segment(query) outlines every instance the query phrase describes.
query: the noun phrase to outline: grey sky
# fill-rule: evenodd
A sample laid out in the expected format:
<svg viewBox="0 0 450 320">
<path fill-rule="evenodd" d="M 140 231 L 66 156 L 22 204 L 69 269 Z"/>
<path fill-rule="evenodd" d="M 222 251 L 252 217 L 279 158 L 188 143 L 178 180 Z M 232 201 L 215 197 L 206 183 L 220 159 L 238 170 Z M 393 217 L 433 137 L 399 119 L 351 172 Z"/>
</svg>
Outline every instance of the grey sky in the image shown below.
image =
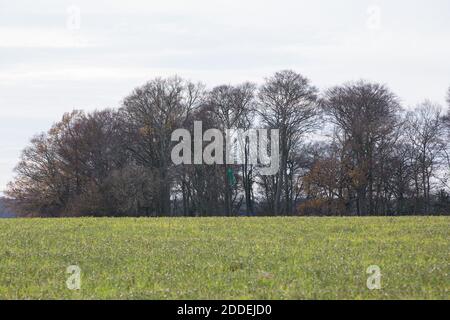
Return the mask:
<svg viewBox="0 0 450 320">
<path fill-rule="evenodd" d="M 20 153 L 34 134 L 45 130 L 64 113 L 75 108 L 87 110 L 118 106 L 121 99 L 135 87 L 154 77 L 177 74 L 195 81 L 203 81 L 209 86 L 224 83 L 236 83 L 247 80 L 258 83 L 275 71 L 288 68 L 296 70 L 308 77 L 321 89 L 347 81 L 361 78 L 386 83 L 402 100 L 406 108 L 428 98 L 444 105 L 446 91 L 450 83 L 450 1 L 362 0 L 268 1 L 240 0 L 190 0 L 66 1 L 62 0 L 32 1 L 18 1 L 0 0 L 0 190 L 4 189 Z"/>
</svg>

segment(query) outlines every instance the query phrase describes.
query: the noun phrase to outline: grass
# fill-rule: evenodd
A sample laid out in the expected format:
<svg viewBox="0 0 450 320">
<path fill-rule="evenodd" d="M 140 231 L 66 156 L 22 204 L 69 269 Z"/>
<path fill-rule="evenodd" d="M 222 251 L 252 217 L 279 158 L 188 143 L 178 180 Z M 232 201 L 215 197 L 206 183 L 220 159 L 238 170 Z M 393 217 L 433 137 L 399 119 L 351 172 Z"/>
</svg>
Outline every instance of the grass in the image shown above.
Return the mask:
<svg viewBox="0 0 450 320">
<path fill-rule="evenodd" d="M 187 219 L 180 218 L 136 219 L 130 218 L 106 219 L 83 218 L 75 219 L 0 219 L 0 299 L 450 299 L 449 269 L 450 217 L 425 217 L 381 218 L 209 218 Z M 81 290 L 73 291 L 66 287 L 67 274 L 65 269 L 70 265 L 78 265 L 81 269 Z M 366 285 L 368 275 L 366 271 L 371 264 L 381 267 L 381 290 L 369 290 Z"/>
</svg>

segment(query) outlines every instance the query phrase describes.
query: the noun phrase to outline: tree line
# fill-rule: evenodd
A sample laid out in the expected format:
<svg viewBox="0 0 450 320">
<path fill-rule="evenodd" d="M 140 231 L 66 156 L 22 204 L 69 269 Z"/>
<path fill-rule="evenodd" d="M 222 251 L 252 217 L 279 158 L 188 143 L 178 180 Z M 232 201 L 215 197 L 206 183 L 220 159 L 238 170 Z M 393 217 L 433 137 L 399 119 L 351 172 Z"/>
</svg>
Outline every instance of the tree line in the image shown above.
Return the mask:
<svg viewBox="0 0 450 320">
<path fill-rule="evenodd" d="M 202 84 L 190 82 L 177 77 L 154 79 L 135 89 L 123 100 L 119 108 L 85 112 L 76 110 L 66 114 L 46 132 L 33 137 L 28 147 L 24 149 L 15 171 L 15 178 L 8 186 L 6 193 L 15 211 L 24 216 L 226 216 L 249 215 L 353 215 L 357 216 L 380 215 L 448 215 L 450 211 L 450 197 L 447 177 L 450 172 L 449 149 L 450 116 L 441 106 L 427 100 L 412 109 L 405 109 L 396 95 L 385 85 L 363 81 L 345 83 L 320 92 L 305 76 L 286 69 L 276 73 L 259 86 L 249 82 L 238 85 L 223 85 L 208 89 Z M 250 151 L 246 140 L 243 164 L 173 165 L 170 152 L 176 143 L 171 140 L 171 133 L 178 128 L 192 129 L 194 121 L 202 121 L 203 129 L 235 129 L 266 128 L 279 130 L 279 172 L 267 177 L 260 173 L 260 168 L 249 161 Z M 447 101 L 450 107 L 450 88 Z"/>
</svg>

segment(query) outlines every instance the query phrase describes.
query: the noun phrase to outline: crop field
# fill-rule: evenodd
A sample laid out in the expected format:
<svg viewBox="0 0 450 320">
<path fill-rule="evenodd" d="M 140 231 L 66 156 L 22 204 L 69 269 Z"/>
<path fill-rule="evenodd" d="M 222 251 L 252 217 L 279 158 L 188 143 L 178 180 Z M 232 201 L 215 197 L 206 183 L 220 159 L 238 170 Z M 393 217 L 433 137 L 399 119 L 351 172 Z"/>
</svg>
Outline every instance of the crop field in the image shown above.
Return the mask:
<svg viewBox="0 0 450 320">
<path fill-rule="evenodd" d="M 450 299 L 450 217 L 406 217 L 398 218 L 369 218 L 115 218 L 33 219 L 0 219 L 0 299 L 416 299 Z M 74 274 L 68 273 L 68 266 L 77 266 L 80 280 L 78 291 L 69 285 Z M 378 287 L 369 289 L 368 280 L 373 274 L 369 266 L 379 267 Z"/>
</svg>

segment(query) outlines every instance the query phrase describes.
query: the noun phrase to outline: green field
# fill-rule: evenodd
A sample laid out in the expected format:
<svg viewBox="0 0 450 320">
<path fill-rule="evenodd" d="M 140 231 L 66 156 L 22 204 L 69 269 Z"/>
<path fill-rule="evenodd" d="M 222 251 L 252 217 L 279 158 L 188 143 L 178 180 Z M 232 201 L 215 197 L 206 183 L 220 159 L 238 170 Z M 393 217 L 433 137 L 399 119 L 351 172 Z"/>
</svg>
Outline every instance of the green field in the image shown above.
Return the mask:
<svg viewBox="0 0 450 320">
<path fill-rule="evenodd" d="M 423 217 L 387 218 L 182 218 L 135 219 L 131 218 L 27 219 L 0 219 L 0 299 L 239 299 L 450 299 L 449 267 L 450 263 L 450 217 Z M 69 290 L 65 284 L 69 275 L 66 269 L 69 265 L 78 265 L 81 269 L 81 290 Z M 368 290 L 366 283 L 369 274 L 365 272 L 370 265 L 378 265 L 381 270 L 381 290 Z"/>
</svg>

